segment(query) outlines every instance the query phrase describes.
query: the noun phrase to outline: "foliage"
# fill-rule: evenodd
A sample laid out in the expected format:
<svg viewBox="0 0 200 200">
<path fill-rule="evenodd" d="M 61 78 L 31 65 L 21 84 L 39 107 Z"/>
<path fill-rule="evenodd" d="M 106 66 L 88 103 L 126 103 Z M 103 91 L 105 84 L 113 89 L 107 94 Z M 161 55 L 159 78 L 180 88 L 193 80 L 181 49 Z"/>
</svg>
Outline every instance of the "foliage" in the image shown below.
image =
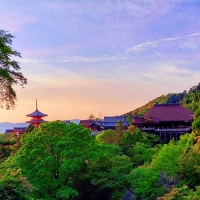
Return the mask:
<svg viewBox="0 0 200 200">
<path fill-rule="evenodd" d="M 101 132 L 101 133 L 96 136 L 96 140 L 100 143 L 103 143 L 101 142 L 108 144 L 117 144 L 118 142 L 118 138 L 117 138 L 114 130 L 105 130 Z"/>
<path fill-rule="evenodd" d="M 116 130 L 110 130 L 110 129 L 102 131 L 101 133 L 96 136 L 96 140 L 100 143 L 105 142 L 103 143 L 110 144 L 118 144 L 121 139 L 122 138 L 124 133 L 125 133 L 125 129 L 122 121 L 118 121 L 116 125 Z"/>
<path fill-rule="evenodd" d="M 198 185 L 195 190 L 191 189 L 191 191 L 188 187 L 188 186 L 185 185 L 180 188 L 173 188 L 170 192 L 165 194 L 164 196 L 156 198 L 158 199 L 156 200 L 192 200 L 199 199 L 200 195 L 200 188 Z"/>
<path fill-rule="evenodd" d="M 143 200 L 150 200 L 155 199 L 155 197 L 162 195 L 164 192 L 164 187 L 159 182 L 160 178 L 159 177 L 159 173 L 155 171 L 149 167 L 139 167 L 131 171 L 130 176 L 129 174 L 128 179 L 131 185 L 132 190 L 133 190 L 136 197 L 136 199 Z"/>
<path fill-rule="evenodd" d="M 7 158 L 12 155 L 18 150 L 19 146 L 19 138 L 15 135 L 17 134 L 0 134 L 0 161 L 4 161 Z"/>
<path fill-rule="evenodd" d="M 21 175 L 21 171 L 20 170 L 16 170 L 10 166 L 11 159 L 9 159 L 3 164 L 1 164 L 0 169 L 1 167 L 0 176 L 0 199 L 19 200 L 17 199 L 24 200 L 28 200 L 29 198 L 29 193 L 31 192 L 32 188 L 32 187 L 26 179 Z"/>
<path fill-rule="evenodd" d="M 107 146 L 108 150 L 102 149 L 101 152 L 101 156 L 94 162 L 89 165 L 89 172 L 91 179 L 91 183 L 99 188 L 98 190 L 97 188 L 95 192 L 95 193 L 99 193 L 99 189 L 101 189 L 100 190 L 104 189 L 104 191 L 110 192 L 110 198 L 107 197 L 106 199 L 120 199 L 125 189 L 125 188 L 129 188 L 130 185 L 127 180 L 127 174 L 129 174 L 131 169 L 132 169 L 132 165 L 129 158 L 127 156 L 123 155 L 119 155 L 119 153 L 114 156 L 112 152 L 113 147 L 115 150 L 116 146 Z M 102 199 L 96 196 L 95 199 Z"/>
<path fill-rule="evenodd" d="M 22 86 L 26 84 L 27 82 L 26 78 L 25 78 L 21 72 L 19 72 L 20 68 L 20 67 L 17 61 L 11 59 L 14 56 L 20 57 L 20 53 L 12 49 L 11 47 L 13 36 L 9 33 L 5 31 L 1 30 L 0 31 L 0 105 L 2 108 L 5 104 L 6 109 L 10 109 L 10 108 L 15 106 L 16 96 L 16 94 L 13 88 L 14 85 L 18 84 Z"/>
<path fill-rule="evenodd" d="M 30 183 L 34 185 L 33 196 L 34 198 L 63 199 L 72 199 L 78 196 L 78 192 L 75 188 L 76 183 L 81 179 L 81 171 L 85 168 L 86 162 L 92 155 L 91 147 L 94 142 L 94 137 L 91 136 L 89 130 L 83 128 L 82 126 L 71 123 L 67 125 L 63 122 L 58 121 L 54 122 L 47 122 L 40 125 L 38 129 L 35 129 L 30 133 L 22 135 L 21 146 L 15 157 L 16 161 L 22 170 L 22 174 L 27 178 Z"/>
<path fill-rule="evenodd" d="M 31 133 L 34 129 L 35 128 L 33 124 L 31 124 L 26 128 L 25 133 Z"/>
<path fill-rule="evenodd" d="M 132 167 L 131 159 L 124 155 L 123 155 L 121 147 L 114 145 L 108 145 L 104 143 L 97 143 L 94 136 L 90 134 L 90 129 L 86 129 L 82 126 L 71 123 L 67 125 L 63 122 L 59 121 L 47 122 L 41 124 L 38 129 L 34 129 L 31 133 L 25 133 L 21 138 L 21 147 L 15 155 L 13 162 L 21 169 L 22 175 L 34 186 L 30 195 L 33 199 L 102 199 L 115 199 L 121 197 L 126 187 L 130 187 L 127 181 L 127 174 L 129 174 Z"/>
</svg>

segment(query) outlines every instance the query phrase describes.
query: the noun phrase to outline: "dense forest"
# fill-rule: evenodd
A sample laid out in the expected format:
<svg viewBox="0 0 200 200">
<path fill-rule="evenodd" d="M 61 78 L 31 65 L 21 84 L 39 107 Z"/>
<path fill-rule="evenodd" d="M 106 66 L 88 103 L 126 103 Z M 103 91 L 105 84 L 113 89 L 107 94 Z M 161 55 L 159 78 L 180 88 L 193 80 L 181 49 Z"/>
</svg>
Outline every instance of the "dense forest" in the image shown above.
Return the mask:
<svg viewBox="0 0 200 200">
<path fill-rule="evenodd" d="M 30 126 L 27 130 L 20 138 L 13 134 L 0 134 L 0 199 L 23 200 L 43 199 L 54 200 L 54 199 L 63 200 L 71 199 L 78 200 L 94 200 L 111 199 L 115 200 L 126 199 L 147 200 L 200 199 L 200 94 L 200 84 L 187 91 L 179 94 L 171 94 L 157 98 L 156 102 L 171 103 L 179 102 L 185 106 L 195 111 L 194 121 L 192 125 L 193 130 L 192 133 L 183 135 L 179 141 L 172 140 L 167 144 L 162 144 L 157 136 L 143 132 L 131 125 L 125 131 L 122 123 L 117 123 L 116 130 L 105 130 L 96 136 L 92 135 L 89 129 L 85 129 L 82 125 L 78 125 L 73 123 L 67 124 L 60 121 L 42 123 L 37 130 Z"/>
<path fill-rule="evenodd" d="M 156 103 L 160 104 L 167 103 L 179 103 L 187 108 L 188 108 L 194 112 L 195 112 L 197 108 L 199 103 L 200 89 L 200 83 L 196 86 L 191 87 L 188 92 L 186 90 L 181 93 L 170 93 L 166 95 L 163 95 L 154 99 L 146 104 L 134 110 L 127 113 L 126 115 L 129 116 L 137 116 L 142 115 Z"/>
</svg>

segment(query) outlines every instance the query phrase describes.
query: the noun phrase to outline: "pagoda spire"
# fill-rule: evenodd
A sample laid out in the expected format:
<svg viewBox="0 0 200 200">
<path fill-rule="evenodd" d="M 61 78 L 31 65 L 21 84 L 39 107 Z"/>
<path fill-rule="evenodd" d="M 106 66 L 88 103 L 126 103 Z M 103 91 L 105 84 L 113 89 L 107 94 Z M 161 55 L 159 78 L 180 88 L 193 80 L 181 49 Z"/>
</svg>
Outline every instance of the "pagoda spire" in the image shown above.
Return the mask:
<svg viewBox="0 0 200 200">
<path fill-rule="evenodd" d="M 36 110 L 38 110 L 38 106 L 37 99 L 36 100 Z"/>
</svg>

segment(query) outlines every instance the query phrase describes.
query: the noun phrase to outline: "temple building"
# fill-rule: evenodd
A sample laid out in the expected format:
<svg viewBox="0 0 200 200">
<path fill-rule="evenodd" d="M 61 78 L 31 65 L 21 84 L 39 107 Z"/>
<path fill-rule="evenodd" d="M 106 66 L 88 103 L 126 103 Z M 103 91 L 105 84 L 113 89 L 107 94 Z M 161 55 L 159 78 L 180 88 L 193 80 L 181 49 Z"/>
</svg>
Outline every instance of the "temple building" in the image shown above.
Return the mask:
<svg viewBox="0 0 200 200">
<path fill-rule="evenodd" d="M 6 129 L 5 134 L 9 134 L 12 133 L 17 135 L 18 136 L 22 135 L 26 130 L 27 127 L 14 127 L 14 129 Z"/>
<path fill-rule="evenodd" d="M 102 123 L 101 125 L 100 121 L 92 120 L 80 120 L 80 123 L 78 124 L 81 124 L 85 127 L 83 128 L 87 128 L 91 130 L 92 134 L 98 134 L 102 129 Z"/>
<path fill-rule="evenodd" d="M 37 99 L 36 102 L 36 110 L 33 112 L 25 116 L 33 118 L 31 120 L 26 122 L 27 123 L 33 124 L 35 128 L 36 127 L 37 128 L 42 122 L 46 122 L 41 118 L 48 116 L 48 115 L 43 113 L 38 110 Z"/>
<path fill-rule="evenodd" d="M 143 131 L 154 134 L 159 135 L 162 140 L 167 141 L 171 140 L 173 138 L 177 141 L 181 135 L 192 131 L 191 125 L 193 120 L 194 114 L 191 110 L 188 109 L 179 104 L 156 104 L 151 108 L 142 116 L 137 116 L 133 118 L 133 125 L 134 125 L 139 128 Z"/>
<path fill-rule="evenodd" d="M 110 129 L 115 130 L 116 128 L 117 122 L 121 121 L 122 122 L 125 129 L 127 129 L 128 125 L 128 121 L 127 123 L 126 118 L 125 116 L 114 116 L 110 117 L 111 116 L 107 117 L 104 117 L 104 120 L 102 121 L 103 123 L 104 130 L 106 130 Z"/>
</svg>

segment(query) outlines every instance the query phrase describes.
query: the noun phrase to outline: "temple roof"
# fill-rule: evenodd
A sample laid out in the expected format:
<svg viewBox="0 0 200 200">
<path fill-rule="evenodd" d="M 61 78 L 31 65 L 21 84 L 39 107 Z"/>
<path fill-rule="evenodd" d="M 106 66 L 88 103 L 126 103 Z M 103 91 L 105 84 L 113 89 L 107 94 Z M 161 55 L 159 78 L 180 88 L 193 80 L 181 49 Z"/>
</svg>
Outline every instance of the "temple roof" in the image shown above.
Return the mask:
<svg viewBox="0 0 200 200">
<path fill-rule="evenodd" d="M 102 126 L 102 124 L 103 126 L 102 121 L 98 121 L 94 120 L 88 125 L 92 125 L 93 124 L 98 126 Z"/>
<path fill-rule="evenodd" d="M 143 123 L 145 121 L 143 117 L 139 117 L 137 116 L 133 118 L 133 122 L 135 125 Z"/>
<path fill-rule="evenodd" d="M 127 127 L 128 126 L 128 122 L 126 120 L 125 116 L 115 116 L 113 117 L 104 117 L 103 123 L 104 127 L 115 127 L 118 121 L 122 121 L 123 125 Z"/>
<path fill-rule="evenodd" d="M 7 129 L 6 128 L 5 133 L 12 133 L 14 129 Z"/>
<path fill-rule="evenodd" d="M 186 108 L 179 104 L 155 104 L 152 108 L 147 111 L 143 116 L 144 120 L 150 119 L 150 118 L 158 122 L 165 122 L 182 121 L 187 122 L 192 120 L 193 118 L 194 113 L 190 110 Z"/>
<path fill-rule="evenodd" d="M 115 122 L 122 121 L 126 121 L 126 120 L 125 116 L 111 116 L 107 117 L 104 117 L 104 122 Z"/>
<path fill-rule="evenodd" d="M 49 115 L 43 113 L 36 109 L 34 112 L 27 115 L 25 116 L 30 117 L 45 117 Z"/>
<path fill-rule="evenodd" d="M 80 123 L 78 124 L 81 124 L 85 127 L 89 126 L 92 121 L 93 120 L 80 120 Z"/>
<path fill-rule="evenodd" d="M 19 131 L 27 129 L 27 127 L 14 127 L 14 131 L 15 130 Z"/>
</svg>

